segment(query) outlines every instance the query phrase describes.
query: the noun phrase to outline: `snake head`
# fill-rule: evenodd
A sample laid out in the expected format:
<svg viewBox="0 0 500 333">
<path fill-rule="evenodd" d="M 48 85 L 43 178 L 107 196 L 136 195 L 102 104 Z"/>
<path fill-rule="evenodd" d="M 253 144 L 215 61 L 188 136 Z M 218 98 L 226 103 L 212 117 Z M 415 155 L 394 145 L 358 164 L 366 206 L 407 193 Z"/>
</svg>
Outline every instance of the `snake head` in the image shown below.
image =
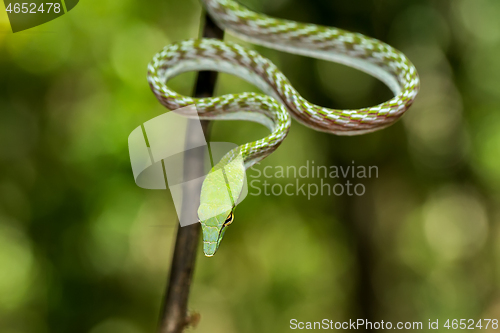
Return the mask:
<svg viewBox="0 0 500 333">
<path fill-rule="evenodd" d="M 202 226 L 203 238 L 203 248 L 205 256 L 210 257 L 214 255 L 217 250 L 224 235 L 226 231 L 228 226 L 233 222 L 234 215 L 231 209 L 230 211 L 220 214 L 205 221 L 200 221 Z"/>
<path fill-rule="evenodd" d="M 200 205 L 198 211 L 198 215 L 202 228 L 203 234 L 204 252 L 206 256 L 210 257 L 214 255 L 218 248 L 227 228 L 232 222 L 234 217 L 233 212 L 237 201 L 242 191 L 245 178 L 245 170 L 242 157 L 238 150 L 229 153 L 212 169 L 203 182 L 200 198 Z"/>
</svg>

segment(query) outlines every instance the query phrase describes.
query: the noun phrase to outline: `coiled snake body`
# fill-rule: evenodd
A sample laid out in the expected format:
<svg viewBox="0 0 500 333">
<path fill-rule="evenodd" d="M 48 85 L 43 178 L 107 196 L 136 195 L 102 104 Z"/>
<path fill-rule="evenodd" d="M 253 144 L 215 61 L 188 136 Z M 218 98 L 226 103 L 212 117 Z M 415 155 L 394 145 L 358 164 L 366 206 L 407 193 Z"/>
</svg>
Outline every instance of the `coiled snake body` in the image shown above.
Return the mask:
<svg viewBox="0 0 500 333">
<path fill-rule="evenodd" d="M 228 167 L 223 174 L 214 172 L 208 175 L 203 184 L 198 213 L 203 230 L 204 248 L 205 255 L 212 256 L 217 250 L 228 225 L 232 223 L 234 206 L 242 187 L 244 170 L 273 152 L 285 138 L 291 123 L 290 114 L 299 122 L 316 130 L 341 135 L 356 135 L 375 131 L 391 125 L 409 108 L 418 93 L 419 79 L 416 69 L 404 54 L 383 42 L 357 33 L 348 32 L 340 29 L 273 18 L 250 10 L 232 0 L 202 0 L 206 9 L 220 27 L 246 41 L 282 51 L 340 63 L 356 68 L 380 79 L 391 89 L 395 97 L 376 106 L 352 110 L 338 110 L 314 105 L 303 98 L 291 85 L 287 79 L 272 62 L 252 50 L 246 49 L 237 44 L 210 39 L 188 40 L 169 45 L 154 57 L 148 68 L 148 81 L 158 100 L 171 111 L 195 103 L 200 119 L 220 120 L 224 119 L 245 120 L 258 122 L 268 127 L 272 133 L 263 139 L 240 146 L 237 153 L 233 152 L 226 159 L 225 164 L 240 159 Z M 183 71 L 211 70 L 225 72 L 236 75 L 254 84 L 267 94 L 244 93 L 199 99 L 180 95 L 167 87 L 166 82 Z"/>
</svg>

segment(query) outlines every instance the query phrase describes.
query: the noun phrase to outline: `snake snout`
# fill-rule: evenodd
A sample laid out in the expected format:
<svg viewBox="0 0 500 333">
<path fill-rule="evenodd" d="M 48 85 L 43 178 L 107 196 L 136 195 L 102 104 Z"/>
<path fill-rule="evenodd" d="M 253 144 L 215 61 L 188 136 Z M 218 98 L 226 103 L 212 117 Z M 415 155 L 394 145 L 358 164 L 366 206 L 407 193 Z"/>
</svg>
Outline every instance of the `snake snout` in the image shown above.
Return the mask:
<svg viewBox="0 0 500 333">
<path fill-rule="evenodd" d="M 219 228 L 215 227 L 207 226 L 206 224 L 202 223 L 203 237 L 203 249 L 205 256 L 209 257 L 213 256 L 216 252 L 218 248 L 219 244 L 219 238 L 220 234 L 219 232 Z"/>
<path fill-rule="evenodd" d="M 203 248 L 205 256 L 210 257 L 212 257 L 215 253 L 216 252 L 218 247 L 216 242 L 210 242 L 204 241 L 203 244 Z"/>
<path fill-rule="evenodd" d="M 224 235 L 226 231 L 227 227 L 219 222 L 222 218 L 226 218 L 230 212 L 224 212 L 224 213 L 214 217 L 204 220 L 200 221 L 202 227 L 203 237 L 203 247 L 205 256 L 210 257 L 214 255 L 218 249 Z"/>
</svg>

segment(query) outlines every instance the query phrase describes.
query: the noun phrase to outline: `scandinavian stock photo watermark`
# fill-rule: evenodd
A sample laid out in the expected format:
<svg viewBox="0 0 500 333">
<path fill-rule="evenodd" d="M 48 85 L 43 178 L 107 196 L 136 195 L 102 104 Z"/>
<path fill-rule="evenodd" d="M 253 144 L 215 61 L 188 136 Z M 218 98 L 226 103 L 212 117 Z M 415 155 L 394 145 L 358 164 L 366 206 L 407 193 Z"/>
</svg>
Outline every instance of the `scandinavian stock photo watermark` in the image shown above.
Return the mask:
<svg viewBox="0 0 500 333">
<path fill-rule="evenodd" d="M 169 189 L 181 226 L 189 225 L 197 222 L 196 220 L 184 218 L 181 213 L 183 204 L 187 199 L 195 207 L 199 206 L 202 183 L 218 161 L 238 146 L 234 143 L 224 142 L 207 142 L 199 119 L 193 116 L 197 114 L 196 106 L 188 106 L 172 112 L 165 113 L 145 122 L 130 133 L 128 141 L 132 169 L 137 186 L 147 189 Z M 301 166 L 289 165 L 263 166 L 258 162 L 244 173 L 243 186 L 236 205 L 245 199 L 246 195 L 257 196 L 301 196 L 310 200 L 318 196 L 363 196 L 366 192 L 366 184 L 370 179 L 379 177 L 379 168 L 373 165 L 360 165 L 354 161 L 341 165 L 321 165 L 312 160 L 306 160 Z M 189 157 L 203 160 L 203 167 L 195 172 L 185 173 L 193 165 L 185 159 Z M 189 119 L 184 116 L 191 115 Z"/>
<path fill-rule="evenodd" d="M 249 186 L 249 195 L 256 196 L 262 195 L 267 196 L 304 196 L 310 201 L 312 197 L 321 196 L 361 196 L 365 194 L 366 190 L 366 185 L 362 182 L 368 179 L 379 177 L 379 171 L 377 166 L 370 166 L 358 165 L 353 161 L 348 165 L 333 165 L 329 166 L 323 165 L 318 165 L 313 161 L 307 160 L 304 165 L 298 166 L 293 165 L 285 166 L 267 166 L 260 168 L 258 163 L 248 170 Z"/>
</svg>

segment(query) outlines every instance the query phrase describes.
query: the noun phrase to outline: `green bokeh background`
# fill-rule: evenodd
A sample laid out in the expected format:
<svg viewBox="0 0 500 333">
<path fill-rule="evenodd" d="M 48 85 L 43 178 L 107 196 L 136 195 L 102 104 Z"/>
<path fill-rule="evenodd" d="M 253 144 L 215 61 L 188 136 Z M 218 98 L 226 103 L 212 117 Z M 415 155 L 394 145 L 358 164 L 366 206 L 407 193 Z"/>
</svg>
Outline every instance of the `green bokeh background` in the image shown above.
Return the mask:
<svg viewBox="0 0 500 333">
<path fill-rule="evenodd" d="M 398 123 L 380 132 L 356 137 L 340 137 L 313 131 L 295 122 L 284 144 L 259 166 L 303 166 L 308 160 L 318 165 L 348 166 L 352 164 L 379 167 L 379 177 L 360 181 L 367 187 L 365 196 L 317 196 L 308 200 L 303 196 L 250 196 L 242 203 L 216 257 L 198 257 L 189 308 L 202 314 L 197 331 L 222 333 L 287 332 L 292 317 L 301 321 L 365 319 L 391 321 L 415 321 L 492 318 L 500 319 L 500 59 L 500 2 L 496 0 L 314 0 L 247 0 L 242 2 L 254 10 L 278 17 L 339 27 L 381 39 L 404 52 L 415 63 L 421 78 L 421 91 L 412 109 Z M 198 36 L 202 8 L 196 0 L 114 1 L 82 1 L 69 14 L 38 27 L 12 35 L 3 6 L 0 12 L 0 333 L 131 333 L 154 332 L 167 276 L 178 222 L 169 191 L 143 190 L 134 184 L 126 140 L 133 128 L 165 111 L 152 94 L 146 80 L 146 66 L 156 52 L 168 43 Z M 370 76 L 342 66 L 245 44 L 273 60 L 303 96 L 318 104 L 342 109 L 373 105 L 391 97 L 388 89 Z M 259 125 L 241 122 L 217 122 L 212 131 L 214 140 L 241 143 L 262 137 L 267 131 Z M 221 74 L 216 94 L 257 90 L 242 80 Z M 175 78 L 171 85 L 181 93 L 190 94 L 194 83 L 194 72 Z M 269 184 L 287 184 L 295 179 L 268 179 Z M 304 179 L 304 183 L 318 183 L 319 179 Z"/>
</svg>

